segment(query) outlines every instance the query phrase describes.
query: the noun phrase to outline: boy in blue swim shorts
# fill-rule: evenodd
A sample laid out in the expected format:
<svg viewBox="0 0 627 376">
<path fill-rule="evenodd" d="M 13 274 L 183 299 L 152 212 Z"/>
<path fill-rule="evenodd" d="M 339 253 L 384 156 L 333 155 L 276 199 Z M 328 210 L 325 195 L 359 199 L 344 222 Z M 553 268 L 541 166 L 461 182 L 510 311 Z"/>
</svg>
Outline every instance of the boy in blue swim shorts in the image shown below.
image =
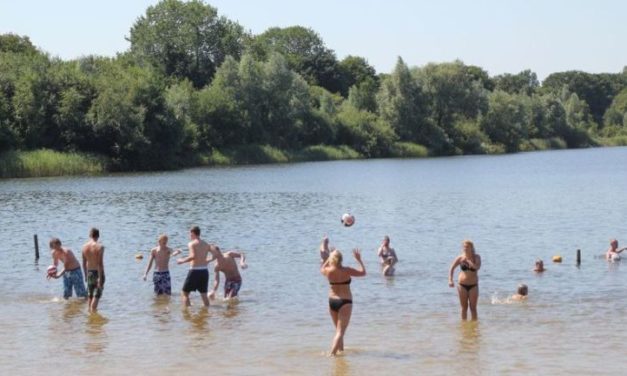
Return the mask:
<svg viewBox="0 0 627 376">
<path fill-rule="evenodd" d="M 57 268 L 59 261 L 63 263 L 64 269 L 61 273 L 57 273 L 47 276 L 48 279 L 52 278 L 57 279 L 63 276 L 63 283 L 64 289 L 63 296 L 66 300 L 72 296 L 72 292 L 73 290 L 77 297 L 86 298 L 87 294 L 83 280 L 83 274 L 79 262 L 70 249 L 63 247 L 60 239 L 56 238 L 52 238 L 49 243 L 53 265 Z"/>
</svg>

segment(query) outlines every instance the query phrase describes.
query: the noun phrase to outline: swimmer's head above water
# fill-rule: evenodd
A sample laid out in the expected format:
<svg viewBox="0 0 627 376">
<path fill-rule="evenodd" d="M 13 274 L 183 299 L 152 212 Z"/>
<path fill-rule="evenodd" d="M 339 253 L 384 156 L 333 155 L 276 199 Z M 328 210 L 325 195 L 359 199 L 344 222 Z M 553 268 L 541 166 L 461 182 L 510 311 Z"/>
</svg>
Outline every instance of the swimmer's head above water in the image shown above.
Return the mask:
<svg viewBox="0 0 627 376">
<path fill-rule="evenodd" d="M 517 295 L 518 294 L 522 296 L 527 296 L 528 294 L 528 288 L 526 284 L 519 284 L 517 291 Z"/>
<path fill-rule="evenodd" d="M 544 271 L 544 267 L 543 262 L 541 259 L 537 259 L 535 263 L 535 266 L 534 271 L 538 272 L 542 272 Z"/>
</svg>

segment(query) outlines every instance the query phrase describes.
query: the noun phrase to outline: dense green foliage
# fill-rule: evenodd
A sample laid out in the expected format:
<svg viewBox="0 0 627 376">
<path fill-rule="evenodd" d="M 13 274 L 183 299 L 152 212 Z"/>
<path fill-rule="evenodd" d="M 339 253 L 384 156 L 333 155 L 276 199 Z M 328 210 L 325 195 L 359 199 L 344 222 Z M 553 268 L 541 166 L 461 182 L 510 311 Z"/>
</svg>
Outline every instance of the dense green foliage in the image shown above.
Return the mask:
<svg viewBox="0 0 627 376">
<path fill-rule="evenodd" d="M 554 73 L 541 83 L 530 70 L 490 77 L 484 69 L 458 61 L 410 67 L 399 57 L 393 72 L 380 74 L 362 57 L 352 55 L 340 60 L 315 31 L 301 26 L 271 28 L 258 35 L 249 35 L 241 25 L 218 14 L 218 10 L 201 1 L 162 0 L 137 19 L 129 34 L 130 49 L 114 58 L 90 56 L 70 61 L 53 58 L 34 47 L 28 37 L 11 34 L 0 35 L 0 152 L 47 149 L 69 153 L 94 153 L 105 157 L 110 170 L 142 170 L 175 168 L 186 165 L 244 163 L 367 157 L 411 157 L 431 155 L 498 153 L 555 148 L 623 144 L 627 138 L 627 70 L 614 74 L 593 74 L 577 71 Z"/>
</svg>

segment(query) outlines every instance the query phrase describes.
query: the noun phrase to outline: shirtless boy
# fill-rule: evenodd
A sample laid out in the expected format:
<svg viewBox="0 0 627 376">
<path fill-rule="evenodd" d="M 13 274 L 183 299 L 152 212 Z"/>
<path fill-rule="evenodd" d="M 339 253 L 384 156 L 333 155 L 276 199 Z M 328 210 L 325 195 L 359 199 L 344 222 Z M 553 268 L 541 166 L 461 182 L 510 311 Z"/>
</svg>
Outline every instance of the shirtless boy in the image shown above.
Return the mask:
<svg viewBox="0 0 627 376">
<path fill-rule="evenodd" d="M 63 276 L 63 281 L 64 291 L 63 296 L 66 300 L 72 296 L 72 287 L 77 297 L 86 298 L 87 294 L 83 280 L 80 264 L 71 250 L 62 246 L 60 239 L 56 238 L 52 238 L 49 243 L 52 254 L 53 266 L 58 267 L 59 260 L 63 263 L 64 269 L 61 273 L 57 273 L 54 275 L 47 275 L 48 279 L 52 278 L 57 279 Z"/>
<path fill-rule="evenodd" d="M 85 273 L 85 280 L 87 283 L 89 312 L 93 313 L 97 312 L 98 303 L 102 295 L 105 279 L 105 273 L 103 260 L 104 252 L 104 246 L 98 242 L 99 236 L 99 230 L 95 228 L 91 228 L 89 233 L 90 239 L 87 243 L 84 244 L 82 249 L 83 269 Z"/>
<path fill-rule="evenodd" d="M 176 260 L 178 264 L 190 263 L 190 268 L 182 289 L 183 301 L 186 306 L 191 306 L 189 295 L 191 291 L 198 291 L 201 295 L 205 307 L 209 307 L 209 300 L 207 295 L 209 274 L 208 269 L 208 263 L 216 258 L 219 253 L 219 249 L 215 246 L 207 243 L 200 238 L 200 229 L 197 225 L 190 229 L 190 236 L 191 240 L 188 244 L 189 253 L 188 257 Z M 211 254 L 211 258 L 207 257 Z"/>
<path fill-rule="evenodd" d="M 218 253 L 216 260 L 216 265 L 214 269 L 215 273 L 215 278 L 213 288 L 209 295 L 209 299 L 214 299 L 215 295 L 220 283 L 220 272 L 224 273 L 225 277 L 224 292 L 224 298 L 227 299 L 233 298 L 237 296 L 242 284 L 242 279 L 237 266 L 235 259 L 240 257 L 240 265 L 243 270 L 247 268 L 245 261 L 245 254 L 243 253 L 232 251 L 228 251 L 223 253 Z"/>
<path fill-rule="evenodd" d="M 181 253 L 181 250 L 173 250 L 167 246 L 168 239 L 167 235 L 163 234 L 158 237 L 158 246 L 152 249 L 150 259 L 145 272 L 143 279 L 145 281 L 154 261 L 155 263 L 155 270 L 153 274 L 154 293 L 157 295 L 171 295 L 171 279 L 169 271 L 169 262 L 171 256 L 175 256 Z"/>
</svg>

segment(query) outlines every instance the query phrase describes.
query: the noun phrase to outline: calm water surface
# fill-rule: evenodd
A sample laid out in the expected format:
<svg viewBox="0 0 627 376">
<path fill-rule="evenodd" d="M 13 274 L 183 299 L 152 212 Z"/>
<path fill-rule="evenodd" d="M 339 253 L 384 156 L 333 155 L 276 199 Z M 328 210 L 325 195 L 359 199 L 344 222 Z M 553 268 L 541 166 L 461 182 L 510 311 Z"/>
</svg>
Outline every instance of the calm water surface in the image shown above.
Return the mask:
<svg viewBox="0 0 627 376">
<path fill-rule="evenodd" d="M 5 374 L 165 374 L 178 373 L 347 375 L 382 374 L 623 374 L 627 363 L 624 316 L 627 312 L 627 272 L 625 265 L 609 264 L 599 258 L 613 236 L 627 244 L 627 148 L 602 149 L 414 160 L 370 160 L 191 170 L 176 172 L 99 177 L 9 180 L 0 181 L 0 297 L 0 373 Z M 199 223 L 207 240 L 247 252 L 249 267 L 245 272 L 239 305 L 228 305 L 220 300 L 207 311 L 199 308 L 199 295 L 193 296 L 194 308 L 184 310 L 177 295 L 170 300 L 154 299 L 151 283 L 140 280 L 148 259 L 136 260 L 134 256 L 153 247 L 158 233 L 167 232 L 174 247 L 186 245 L 188 227 Z M 78 252 L 90 226 L 99 226 L 106 253 L 107 282 L 98 315 L 88 316 L 84 303 L 62 300 L 62 280 L 46 282 L 45 269 L 51 260 L 45 243 L 53 235 Z M 328 234 L 332 244 L 345 251 L 345 264 L 354 265 L 349 249 L 361 247 L 369 275 L 353 281 L 354 312 L 347 335 L 345 356 L 334 359 L 325 357 L 334 331 L 327 310 L 328 283 L 320 276 L 317 250 L 322 235 Z M 473 239 L 482 258 L 478 323 L 460 323 L 457 292 L 447 286 L 447 270 L 465 238 Z M 400 258 L 396 278 L 381 277 L 375 250 L 387 233 Z M 507 298 L 521 281 L 529 285 L 530 299 L 525 304 L 507 304 Z M 171 264 L 173 290 L 179 291 L 188 268 Z M 344 211 L 355 213 L 357 221 L 353 228 L 341 228 L 339 218 Z M 32 235 L 38 233 L 43 251 L 39 264 L 34 264 Z M 542 276 L 530 272 L 537 257 L 543 258 L 549 270 Z M 575 267 L 575 249 L 582 249 L 582 267 Z M 562 264 L 549 263 L 556 253 L 565 257 Z"/>
</svg>

